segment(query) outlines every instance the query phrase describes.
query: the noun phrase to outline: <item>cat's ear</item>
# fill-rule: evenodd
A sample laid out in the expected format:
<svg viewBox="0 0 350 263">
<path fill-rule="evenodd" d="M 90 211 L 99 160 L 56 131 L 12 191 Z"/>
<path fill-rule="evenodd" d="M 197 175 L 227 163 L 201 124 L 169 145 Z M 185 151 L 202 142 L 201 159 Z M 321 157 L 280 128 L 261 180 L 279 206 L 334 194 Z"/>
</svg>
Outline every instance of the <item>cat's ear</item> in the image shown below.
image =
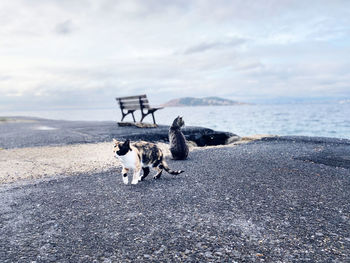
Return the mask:
<svg viewBox="0 0 350 263">
<path fill-rule="evenodd" d="M 128 138 L 124 143 L 124 145 L 128 147 L 129 149 L 130 145 L 130 141 Z"/>
<path fill-rule="evenodd" d="M 113 143 L 116 144 L 118 144 L 118 139 L 117 141 L 114 137 L 113 139 Z"/>
</svg>

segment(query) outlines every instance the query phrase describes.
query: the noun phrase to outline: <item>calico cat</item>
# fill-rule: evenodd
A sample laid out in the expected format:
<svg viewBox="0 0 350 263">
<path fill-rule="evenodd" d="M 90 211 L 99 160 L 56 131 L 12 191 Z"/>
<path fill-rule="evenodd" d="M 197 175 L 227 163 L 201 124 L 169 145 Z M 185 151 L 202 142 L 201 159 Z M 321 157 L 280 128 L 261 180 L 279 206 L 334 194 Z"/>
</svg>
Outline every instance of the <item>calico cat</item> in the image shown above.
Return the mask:
<svg viewBox="0 0 350 263">
<path fill-rule="evenodd" d="M 140 181 L 144 180 L 150 171 L 150 165 L 157 170 L 157 174 L 154 177 L 154 179 L 159 179 L 164 169 L 170 174 L 176 175 L 185 171 L 180 170 L 174 171 L 169 168 L 166 162 L 163 158 L 163 154 L 161 150 L 155 144 L 143 141 L 136 142 L 131 145 L 129 139 L 124 142 L 120 142 L 114 139 L 114 150 L 113 150 L 115 157 L 119 159 L 122 163 L 122 176 L 124 184 L 128 184 L 128 176 L 127 174 L 130 169 L 133 169 L 133 176 L 131 184 L 136 184 Z M 143 171 L 143 175 L 141 177 L 141 167 Z"/>
<path fill-rule="evenodd" d="M 173 122 L 169 130 L 169 135 L 170 149 L 173 159 L 179 160 L 183 160 L 187 158 L 189 151 L 189 149 L 186 143 L 186 141 L 185 137 L 181 131 L 181 127 L 183 127 L 185 123 L 184 122 L 182 117 L 178 116 Z"/>
</svg>

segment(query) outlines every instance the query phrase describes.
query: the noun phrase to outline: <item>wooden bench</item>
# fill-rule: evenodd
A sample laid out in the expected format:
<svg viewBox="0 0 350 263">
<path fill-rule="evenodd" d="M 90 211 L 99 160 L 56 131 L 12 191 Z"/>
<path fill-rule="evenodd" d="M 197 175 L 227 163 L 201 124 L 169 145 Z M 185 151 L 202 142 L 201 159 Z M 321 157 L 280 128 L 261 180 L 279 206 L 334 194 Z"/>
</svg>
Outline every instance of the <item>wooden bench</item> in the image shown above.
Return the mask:
<svg viewBox="0 0 350 263">
<path fill-rule="evenodd" d="M 155 117 L 154 116 L 154 112 L 158 110 L 163 108 L 164 107 L 153 108 L 155 107 L 150 107 L 149 102 L 146 95 L 136 95 L 138 96 L 118 97 L 116 99 L 119 104 L 122 113 L 122 117 L 121 121 L 129 114 L 131 113 L 134 122 L 136 122 L 135 118 L 134 113 L 136 110 L 140 110 L 142 115 L 140 122 L 142 122 L 145 117 L 149 114 L 152 114 L 153 119 L 153 123 L 156 125 Z"/>
</svg>

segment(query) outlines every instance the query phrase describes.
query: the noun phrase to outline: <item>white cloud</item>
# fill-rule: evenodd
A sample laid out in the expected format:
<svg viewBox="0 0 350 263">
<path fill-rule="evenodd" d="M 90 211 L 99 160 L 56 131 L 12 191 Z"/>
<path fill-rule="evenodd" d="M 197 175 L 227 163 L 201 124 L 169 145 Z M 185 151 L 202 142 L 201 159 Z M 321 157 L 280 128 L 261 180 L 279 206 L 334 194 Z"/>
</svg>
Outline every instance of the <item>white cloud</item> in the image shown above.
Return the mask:
<svg viewBox="0 0 350 263">
<path fill-rule="evenodd" d="M 88 102 L 91 106 L 99 106 L 113 101 L 114 96 L 142 93 L 147 93 L 158 103 L 179 96 L 204 96 L 217 95 L 240 99 L 283 95 L 298 96 L 319 96 L 321 91 L 324 96 L 349 96 L 349 76 L 346 72 L 350 59 L 350 33 L 347 27 L 350 23 L 350 1 L 237 1 L 141 1 L 102 1 L 14 0 L 0 2 L 0 33 L 3 39 L 0 43 L 0 77 L 1 107 L 10 108 L 54 105 L 56 107 L 73 105 L 78 106 Z M 48 103 L 37 104 L 42 100 Z"/>
<path fill-rule="evenodd" d="M 65 20 L 64 22 L 60 23 L 59 23 L 55 26 L 54 31 L 59 34 L 63 34 L 64 35 L 72 33 L 73 29 L 73 24 L 71 20 Z"/>
</svg>

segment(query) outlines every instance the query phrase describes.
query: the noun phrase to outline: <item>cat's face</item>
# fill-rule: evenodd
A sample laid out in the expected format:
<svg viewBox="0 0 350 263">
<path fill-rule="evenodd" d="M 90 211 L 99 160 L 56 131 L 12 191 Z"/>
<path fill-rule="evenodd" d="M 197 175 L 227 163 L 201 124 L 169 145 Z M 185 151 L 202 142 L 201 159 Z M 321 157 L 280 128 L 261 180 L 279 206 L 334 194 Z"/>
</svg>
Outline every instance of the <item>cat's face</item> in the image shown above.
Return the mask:
<svg viewBox="0 0 350 263">
<path fill-rule="evenodd" d="M 114 144 L 114 148 L 113 151 L 116 157 L 117 156 L 122 156 L 126 155 L 131 149 L 130 146 L 130 142 L 131 141 L 127 140 L 124 142 L 120 142 L 114 139 L 113 140 Z"/>
<path fill-rule="evenodd" d="M 179 127 L 180 128 L 184 126 L 185 124 L 185 123 L 182 116 L 178 116 L 173 122 L 173 126 L 175 127 Z"/>
</svg>

